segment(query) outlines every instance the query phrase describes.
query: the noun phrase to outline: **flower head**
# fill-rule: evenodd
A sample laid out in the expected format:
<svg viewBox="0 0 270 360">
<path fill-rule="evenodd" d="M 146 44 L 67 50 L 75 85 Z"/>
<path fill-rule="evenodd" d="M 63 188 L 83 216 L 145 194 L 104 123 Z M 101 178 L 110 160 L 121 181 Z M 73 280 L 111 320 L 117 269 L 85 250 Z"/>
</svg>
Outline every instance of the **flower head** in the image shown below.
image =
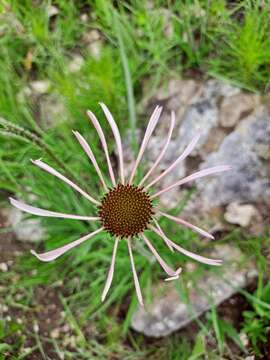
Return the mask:
<svg viewBox="0 0 270 360">
<path fill-rule="evenodd" d="M 204 230 L 182 219 L 163 212 L 153 205 L 153 200 L 174 188 L 196 179 L 230 169 L 229 165 L 221 165 L 199 171 L 182 179 L 159 191 L 150 195 L 149 190 L 165 176 L 170 172 L 193 151 L 199 139 L 199 135 L 195 136 L 183 152 L 166 170 L 146 184 L 148 180 L 162 159 L 169 145 L 175 123 L 175 115 L 172 111 L 169 131 L 164 145 L 158 157 L 152 166 L 138 184 L 134 183 L 135 175 L 148 143 L 161 115 L 162 108 L 157 106 L 152 115 L 149 122 L 135 162 L 129 178 L 125 179 L 122 145 L 120 134 L 112 115 L 106 106 L 101 102 L 101 107 L 110 126 L 115 138 L 119 161 L 119 179 L 115 174 L 111 163 L 106 139 L 99 122 L 93 113 L 89 110 L 87 113 L 99 136 L 104 152 L 108 167 L 108 171 L 111 182 L 110 186 L 106 183 L 92 150 L 90 146 L 78 131 L 73 132 L 78 141 L 95 168 L 105 192 L 104 196 L 98 200 L 87 193 L 72 181 L 50 166 L 39 160 L 31 161 L 37 166 L 63 181 L 95 205 L 98 211 L 92 216 L 85 216 L 55 212 L 31 206 L 10 197 L 11 204 L 23 211 L 36 215 L 42 216 L 99 222 L 101 225 L 99 229 L 80 238 L 62 247 L 43 253 L 37 253 L 33 250 L 30 252 L 40 260 L 45 262 L 54 260 L 68 251 L 101 232 L 107 232 L 115 238 L 111 262 L 101 300 L 104 301 L 112 282 L 118 245 L 120 241 L 125 241 L 127 245 L 130 259 L 134 282 L 139 303 L 143 306 L 143 301 L 132 252 L 132 242 L 135 237 L 140 237 L 155 257 L 168 276 L 166 281 L 178 279 L 181 272 L 181 268 L 174 270 L 165 262 L 145 234 L 146 229 L 151 230 L 162 239 L 171 251 L 176 250 L 185 255 L 205 264 L 214 265 L 221 265 L 222 261 L 203 257 L 186 250 L 167 237 L 158 223 L 158 217 L 164 217 L 191 229 L 203 236 L 213 239 L 213 236 Z"/>
</svg>

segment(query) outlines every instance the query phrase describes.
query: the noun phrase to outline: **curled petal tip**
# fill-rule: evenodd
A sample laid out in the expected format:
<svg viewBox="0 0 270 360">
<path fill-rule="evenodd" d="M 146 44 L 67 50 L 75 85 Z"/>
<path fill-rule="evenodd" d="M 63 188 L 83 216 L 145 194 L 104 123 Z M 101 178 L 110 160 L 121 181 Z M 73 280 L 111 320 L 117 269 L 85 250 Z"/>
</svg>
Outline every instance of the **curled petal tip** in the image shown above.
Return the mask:
<svg viewBox="0 0 270 360">
<path fill-rule="evenodd" d="M 44 262 L 48 262 L 52 260 L 55 260 L 53 259 L 49 259 L 48 257 L 48 259 L 42 256 L 41 256 L 33 250 L 31 248 L 30 253 L 40 260 L 40 261 Z"/>
<path fill-rule="evenodd" d="M 182 270 L 182 268 L 180 267 L 174 272 L 176 273 L 172 276 L 165 279 L 164 281 L 171 281 L 179 279 L 179 275 L 181 274 Z"/>
<path fill-rule="evenodd" d="M 31 249 L 30 252 L 31 254 L 38 258 L 39 258 L 38 254 L 34 251 L 36 250 Z"/>
<path fill-rule="evenodd" d="M 11 197 L 9 197 L 9 200 L 11 204 L 13 204 L 15 200 L 16 199 L 14 199 Z"/>
<path fill-rule="evenodd" d="M 219 266 L 223 265 L 223 260 L 216 260 L 216 264 L 214 265 Z"/>
<path fill-rule="evenodd" d="M 175 275 L 171 277 L 166 278 L 164 281 L 168 282 L 169 281 L 178 280 L 179 278 L 179 274 Z"/>
<path fill-rule="evenodd" d="M 37 165 L 40 160 L 41 159 L 30 159 L 31 163 L 35 165 Z"/>
<path fill-rule="evenodd" d="M 87 110 L 86 112 L 87 116 L 91 118 L 93 116 L 93 112 L 91 110 Z"/>
<path fill-rule="evenodd" d="M 40 159 L 30 159 L 31 162 L 36 165 L 37 164 L 41 161 L 42 161 L 42 158 L 38 158 Z"/>
</svg>

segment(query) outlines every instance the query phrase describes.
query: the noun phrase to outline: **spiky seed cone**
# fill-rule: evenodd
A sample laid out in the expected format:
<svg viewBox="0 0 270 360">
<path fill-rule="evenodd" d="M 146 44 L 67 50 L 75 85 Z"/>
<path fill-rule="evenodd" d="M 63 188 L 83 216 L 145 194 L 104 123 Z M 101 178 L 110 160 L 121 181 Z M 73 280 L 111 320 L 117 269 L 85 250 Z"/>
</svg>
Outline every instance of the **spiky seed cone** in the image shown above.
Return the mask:
<svg viewBox="0 0 270 360">
<path fill-rule="evenodd" d="M 133 185 L 124 185 L 120 184 L 111 190 L 103 197 L 99 211 L 99 215 L 102 221 L 104 228 L 112 235 L 122 238 L 134 236 L 142 232 L 146 229 L 152 218 L 153 212 L 153 206 L 148 194 L 138 187 Z"/>
</svg>

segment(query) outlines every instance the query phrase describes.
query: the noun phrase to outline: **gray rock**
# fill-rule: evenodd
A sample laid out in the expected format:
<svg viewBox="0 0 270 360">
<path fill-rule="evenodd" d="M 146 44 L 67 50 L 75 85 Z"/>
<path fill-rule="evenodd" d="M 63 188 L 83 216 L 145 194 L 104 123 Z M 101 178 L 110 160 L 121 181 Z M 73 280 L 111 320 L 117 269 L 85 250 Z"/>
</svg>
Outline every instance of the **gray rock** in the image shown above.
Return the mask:
<svg viewBox="0 0 270 360">
<path fill-rule="evenodd" d="M 180 127 L 178 140 L 179 144 L 179 151 L 183 151 L 187 144 L 191 142 L 192 138 L 197 134 L 200 133 L 201 135 L 200 139 L 197 145 L 192 154 L 196 156 L 199 152 L 199 149 L 206 143 L 209 137 L 209 134 L 212 129 L 217 126 L 218 122 L 218 109 L 216 105 L 214 105 L 210 99 L 202 99 L 202 100 L 191 105 L 187 111 L 183 120 Z"/>
<path fill-rule="evenodd" d="M 195 280 L 194 283 L 190 283 L 189 290 L 189 297 L 188 301 L 182 301 L 181 296 L 172 284 L 163 283 L 160 287 L 156 298 L 151 304 L 147 304 L 145 308 L 140 307 L 133 315 L 131 325 L 133 329 L 150 337 L 164 337 L 179 329 L 183 328 L 193 320 L 211 308 L 212 304 L 218 305 L 222 302 L 236 293 L 238 288 L 246 286 L 257 274 L 253 269 L 253 263 L 241 267 L 240 262 L 244 255 L 237 248 L 224 245 L 216 248 L 215 252 L 210 256 L 222 258 L 226 261 L 221 272 L 205 272 L 199 280 Z"/>
<path fill-rule="evenodd" d="M 149 143 L 145 157 L 148 169 L 158 156 L 164 143 L 169 126 L 170 110 L 176 111 L 176 124 L 171 143 L 156 172 L 159 173 L 175 160 L 194 136 L 200 131 L 201 139 L 189 158 L 181 164 L 165 179 L 157 184 L 161 188 L 196 170 L 217 165 L 228 164 L 233 166 L 233 170 L 210 177 L 202 178 L 197 181 L 198 191 L 192 195 L 192 199 L 183 211 L 183 217 L 199 225 L 198 219 L 207 218 L 208 228 L 222 230 L 226 224 L 220 220 L 224 217 L 224 206 L 228 206 L 225 217 L 229 222 L 251 227 L 254 222 L 263 222 L 263 217 L 256 206 L 261 203 L 270 205 L 270 170 L 269 166 L 270 152 L 270 113 L 266 106 L 261 105 L 261 99 L 257 96 L 245 93 L 237 88 L 212 79 L 204 83 L 188 80 L 172 79 L 163 88 L 158 90 L 156 96 L 147 104 L 164 104 L 164 114 Z M 138 309 L 132 319 L 132 328 L 149 336 L 156 337 L 165 336 L 181 328 L 210 308 L 213 304 L 217 305 L 234 294 L 239 287 L 245 287 L 257 274 L 252 263 L 242 262 L 243 255 L 236 247 L 223 246 L 216 248 L 216 253 L 208 256 L 226 259 L 225 263 L 220 272 L 212 271 L 205 271 L 200 279 L 191 284 L 189 292 L 189 304 L 181 300 L 179 294 L 171 283 L 158 286 L 156 299 L 145 308 Z M 177 188 L 162 195 L 161 204 L 171 208 L 177 204 L 187 190 L 183 188 Z M 194 271 L 195 262 L 186 267 L 186 271 Z"/>
<path fill-rule="evenodd" d="M 203 179 L 198 182 L 198 186 L 201 191 L 203 200 L 210 207 L 228 204 L 232 202 L 263 202 L 270 205 L 270 168 L 266 163 L 260 151 L 264 148 L 265 154 L 270 152 L 270 113 L 260 112 L 243 120 L 234 131 L 225 138 L 217 152 L 210 154 L 200 168 L 209 167 L 220 164 L 228 164 L 232 166 L 233 170 L 212 178 Z"/>
<path fill-rule="evenodd" d="M 183 151 L 184 149 L 194 136 L 199 132 L 201 135 L 199 142 L 191 155 L 200 155 L 203 159 L 206 153 L 205 148 L 208 148 L 208 153 L 210 149 L 207 145 L 214 142 L 216 146 L 220 145 L 226 134 L 226 133 L 218 129 L 220 116 L 224 120 L 224 106 L 220 105 L 220 103 L 224 105 L 232 102 L 236 98 L 240 101 L 242 97 L 245 98 L 246 102 L 245 106 L 240 103 L 238 106 L 238 111 L 233 120 L 234 125 L 240 120 L 240 116 L 247 110 L 251 112 L 255 106 L 255 102 L 251 96 L 248 102 L 249 97 L 247 95 L 243 95 L 238 88 L 229 85 L 215 80 L 209 80 L 203 84 L 190 100 L 190 101 L 182 118 L 178 132 L 177 141 L 180 146 L 179 150 Z"/>
<path fill-rule="evenodd" d="M 172 109 L 176 114 L 176 125 L 174 131 L 172 140 L 163 161 L 160 165 L 159 171 L 174 160 L 178 154 L 182 152 L 194 136 L 200 133 L 201 137 L 191 156 L 199 155 L 203 157 L 206 152 L 204 148 L 211 150 L 207 144 L 214 142 L 215 144 L 214 149 L 219 146 L 226 134 L 225 132 L 217 130 L 219 123 L 219 113 L 220 99 L 226 99 L 238 94 L 240 90 L 229 85 L 213 80 L 209 80 L 204 84 L 190 80 L 172 79 L 160 89 L 156 92 L 156 103 L 165 103 L 165 109 L 157 129 L 154 135 L 150 140 L 148 148 L 148 161 L 152 162 L 156 159 L 165 140 L 169 125 L 170 113 Z M 177 177 L 185 175 L 185 161 L 178 167 L 179 171 L 174 173 Z M 211 137 L 213 131 L 217 133 Z"/>
<path fill-rule="evenodd" d="M 243 227 L 246 227 L 250 225 L 252 219 L 257 213 L 256 207 L 250 204 L 240 204 L 236 202 L 233 202 L 227 206 L 226 211 L 224 215 L 225 220 L 230 223 L 235 224 L 237 224 Z"/>
<path fill-rule="evenodd" d="M 159 89 L 155 95 L 156 100 L 151 100 L 151 103 L 160 104 L 164 104 L 164 110 L 158 125 L 154 133 L 149 142 L 145 157 L 148 169 L 152 165 L 158 156 L 166 140 L 167 133 L 170 125 L 170 114 L 172 110 L 176 112 L 176 123 L 171 142 L 164 157 L 160 163 L 152 177 L 166 169 L 183 151 L 192 139 L 200 132 L 201 136 L 196 148 L 192 152 L 191 157 L 195 156 L 201 158 L 206 157 L 208 153 L 217 150 L 222 142 L 226 135 L 225 131 L 219 127 L 219 108 L 221 99 L 225 100 L 240 93 L 239 89 L 215 80 L 210 80 L 204 83 L 198 82 L 192 80 L 172 79 Z M 186 175 L 187 171 L 194 170 L 192 161 L 188 158 L 180 163 L 171 173 L 157 184 L 158 188 L 163 188 L 178 180 Z M 176 188 L 161 196 L 161 204 L 171 208 L 177 205 L 182 195 L 181 191 Z"/>
<path fill-rule="evenodd" d="M 44 229 L 41 224 L 40 219 L 26 219 L 25 214 L 21 211 L 15 208 L 9 208 L 5 210 L 5 217 L 7 218 L 6 225 L 11 227 L 16 236 L 19 241 L 28 242 L 32 243 L 37 242 L 44 240 L 46 234 Z"/>
<path fill-rule="evenodd" d="M 233 96 L 228 97 L 223 100 L 220 107 L 220 112 L 219 119 L 221 126 L 226 128 L 230 127 L 234 127 L 239 121 L 243 117 L 247 115 L 253 111 L 255 105 L 258 100 L 258 96 L 253 95 L 249 94 L 240 93 Z"/>
<path fill-rule="evenodd" d="M 142 106 L 148 108 L 145 120 L 149 118 L 150 103 L 152 110 L 155 104 L 160 104 L 164 106 L 164 111 L 145 152 L 144 158 L 147 169 L 154 163 L 164 145 L 170 124 L 170 114 L 173 109 L 176 114 L 176 123 L 171 142 L 164 157 L 155 171 L 151 176 L 152 179 L 170 165 L 184 149 L 194 136 L 200 131 L 201 137 L 195 149 L 186 160 L 181 163 L 166 177 L 156 184 L 158 189 L 162 188 L 195 171 L 202 168 L 223 164 L 231 164 L 234 170 L 211 177 L 202 178 L 197 181 L 198 191 L 183 211 L 185 217 L 195 222 L 207 218 L 212 218 L 214 229 L 217 224 L 221 225 L 224 213 L 224 207 L 231 203 L 236 202 L 243 204 L 247 203 L 256 206 L 261 203 L 269 205 L 269 197 L 270 187 L 269 178 L 270 140 L 269 136 L 270 118 L 270 112 L 263 100 L 257 95 L 247 93 L 235 87 L 216 80 L 210 80 L 203 82 L 192 80 L 183 80 L 178 78 L 170 80 L 157 90 L 154 96 L 149 99 L 148 93 L 152 91 L 145 84 L 144 91 L 148 97 Z M 177 205 L 188 185 L 183 187 L 174 189 L 162 195 L 160 204 L 171 207 Z"/>
</svg>

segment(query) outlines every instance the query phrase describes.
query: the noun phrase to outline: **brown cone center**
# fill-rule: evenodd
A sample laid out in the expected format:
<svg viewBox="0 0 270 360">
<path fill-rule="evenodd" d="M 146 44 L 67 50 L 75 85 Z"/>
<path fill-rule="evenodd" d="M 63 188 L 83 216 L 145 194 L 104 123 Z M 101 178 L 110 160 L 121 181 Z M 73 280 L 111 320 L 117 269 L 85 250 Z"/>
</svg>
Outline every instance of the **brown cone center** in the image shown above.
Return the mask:
<svg viewBox="0 0 270 360">
<path fill-rule="evenodd" d="M 133 185 L 125 185 L 119 184 L 105 195 L 101 201 L 101 204 L 99 210 L 99 215 L 103 224 L 103 226 L 111 235 L 123 238 L 137 235 L 145 230 L 150 222 L 153 214 L 153 206 L 148 194 L 141 189 Z"/>
</svg>

